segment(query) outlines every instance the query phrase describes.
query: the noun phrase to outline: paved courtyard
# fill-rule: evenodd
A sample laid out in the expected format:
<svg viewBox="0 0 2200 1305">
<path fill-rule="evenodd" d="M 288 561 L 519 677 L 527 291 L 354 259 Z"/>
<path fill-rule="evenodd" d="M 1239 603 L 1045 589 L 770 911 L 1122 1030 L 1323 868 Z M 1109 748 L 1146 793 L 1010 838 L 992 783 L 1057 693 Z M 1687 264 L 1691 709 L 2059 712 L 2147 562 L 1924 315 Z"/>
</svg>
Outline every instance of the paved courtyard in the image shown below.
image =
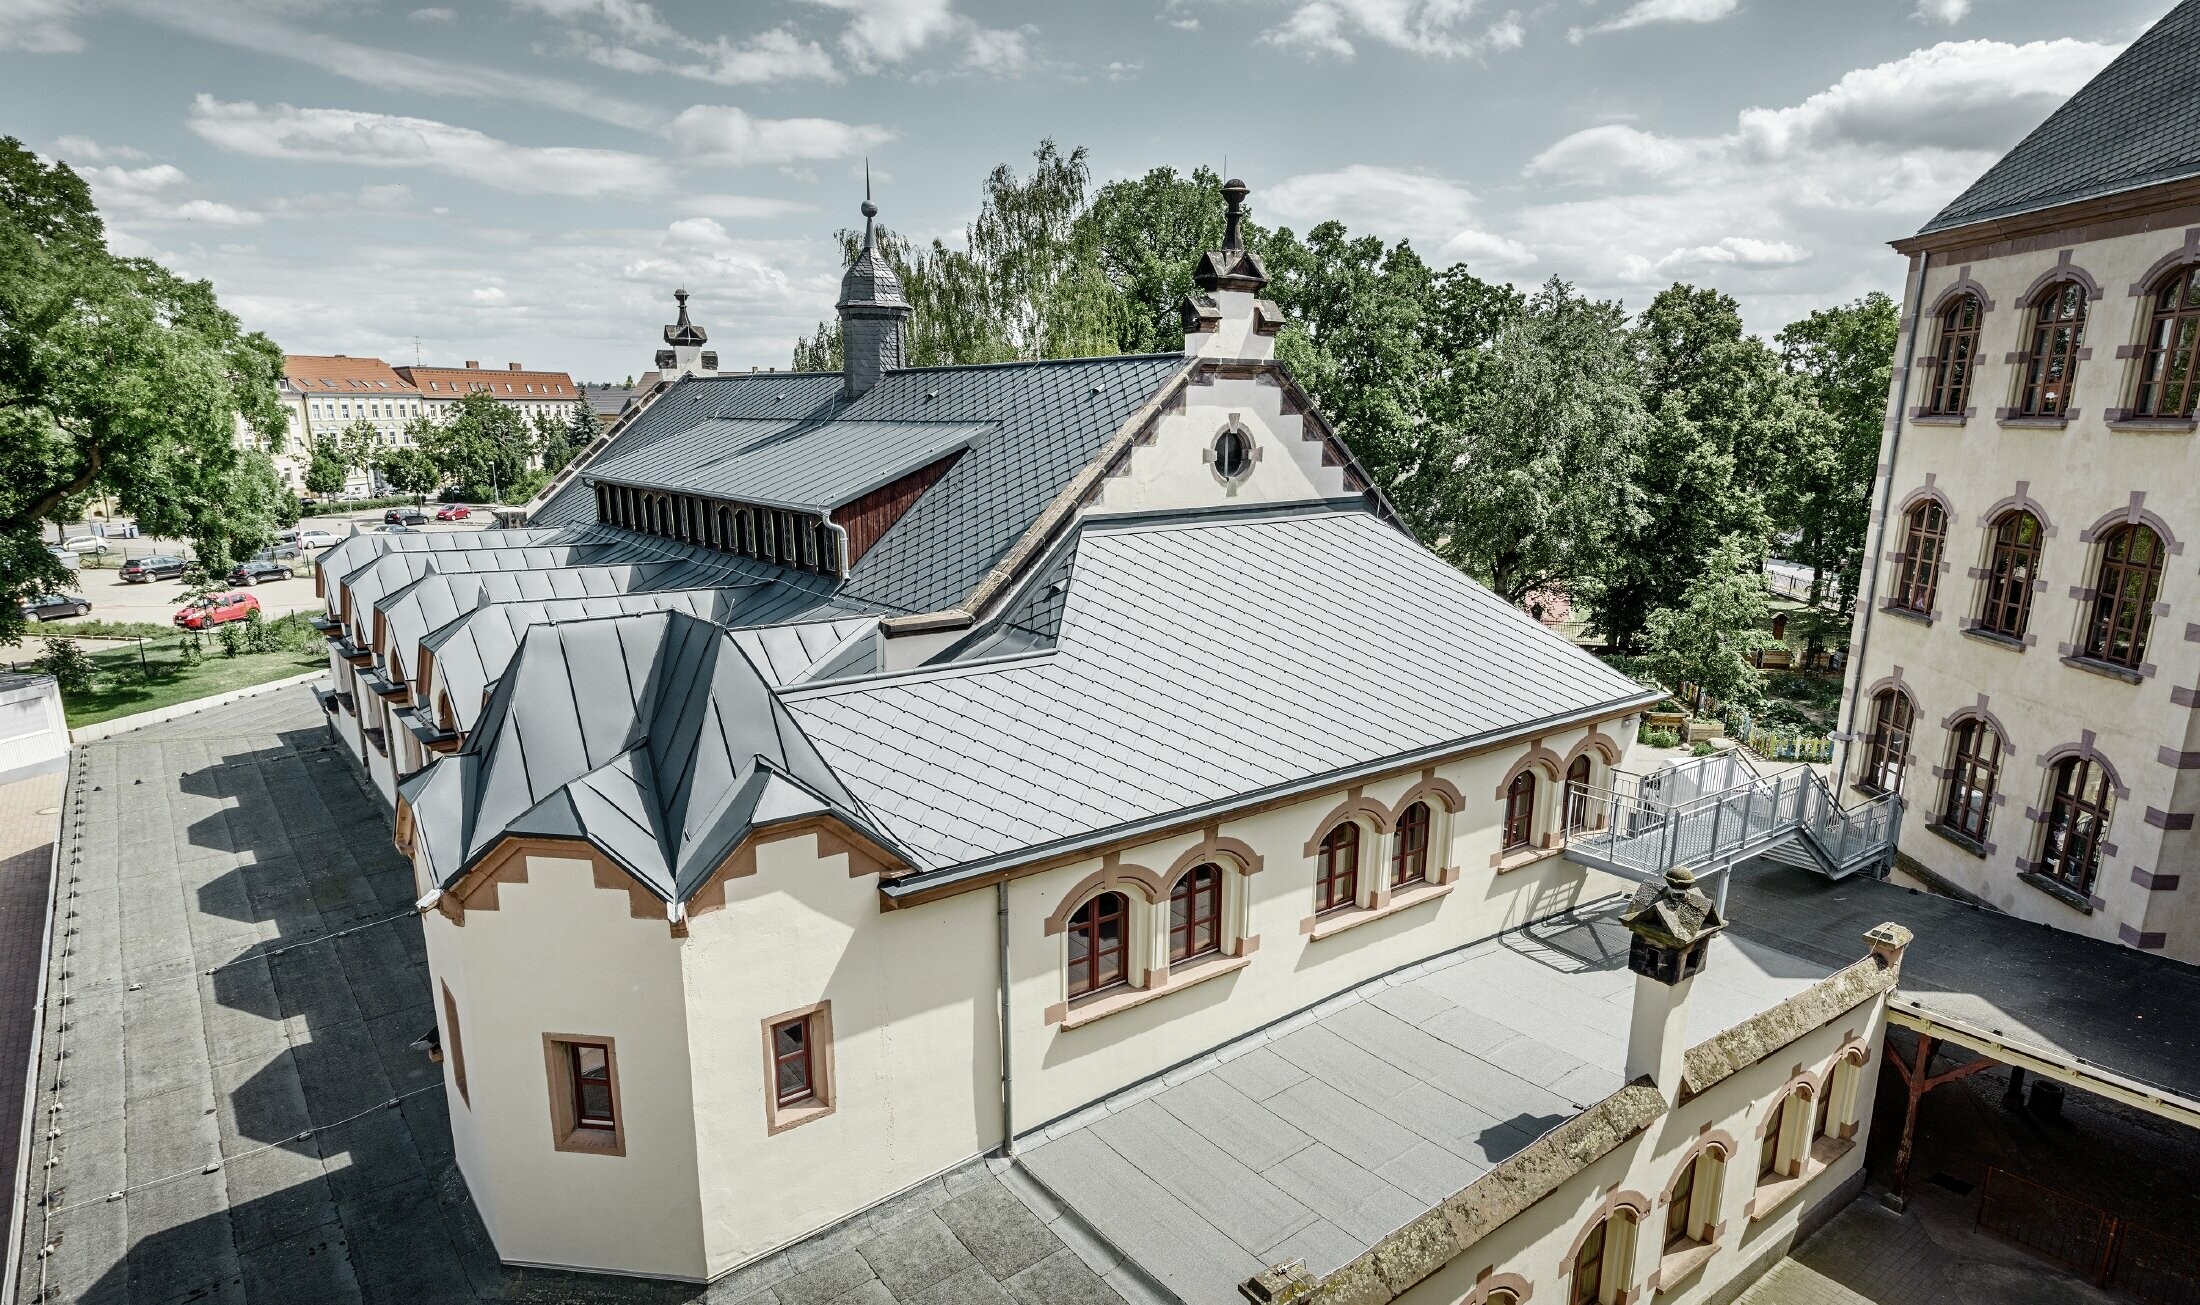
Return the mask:
<svg viewBox="0 0 2200 1305">
<path fill-rule="evenodd" d="M 769 1258 L 708 1288 L 500 1266 L 452 1159 L 440 1070 L 410 1044 L 434 1026 L 409 872 L 391 847 L 388 819 L 302 689 L 290 688 L 80 748 L 66 786 L 56 946 L 49 979 L 31 1180 L 17 1301 L 165 1304 L 172 1302 L 745 1302 L 749 1305 L 1109 1304 L 1128 1271 L 1051 1212 L 1035 1213 L 983 1164 L 967 1166 L 841 1228 Z"/>
</svg>

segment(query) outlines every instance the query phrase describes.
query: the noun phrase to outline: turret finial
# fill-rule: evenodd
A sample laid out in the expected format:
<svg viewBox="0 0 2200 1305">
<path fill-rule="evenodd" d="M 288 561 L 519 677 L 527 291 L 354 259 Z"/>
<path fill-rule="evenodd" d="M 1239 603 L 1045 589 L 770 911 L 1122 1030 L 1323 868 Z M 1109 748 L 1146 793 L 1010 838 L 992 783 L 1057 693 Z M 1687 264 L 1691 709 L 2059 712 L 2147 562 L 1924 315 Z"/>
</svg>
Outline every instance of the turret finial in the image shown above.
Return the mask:
<svg viewBox="0 0 2200 1305">
<path fill-rule="evenodd" d="M 864 248 L 873 247 L 873 221 L 878 213 L 878 209 L 872 198 L 872 190 L 868 158 L 865 160 L 865 179 L 866 187 L 865 198 L 860 208 L 866 222 L 864 238 Z"/>
<path fill-rule="evenodd" d="M 1226 201 L 1226 227 L 1222 248 L 1227 251 L 1237 251 L 1243 248 L 1242 233 L 1243 203 L 1250 190 L 1240 179 L 1232 178 L 1222 186 L 1222 193 Z"/>
</svg>

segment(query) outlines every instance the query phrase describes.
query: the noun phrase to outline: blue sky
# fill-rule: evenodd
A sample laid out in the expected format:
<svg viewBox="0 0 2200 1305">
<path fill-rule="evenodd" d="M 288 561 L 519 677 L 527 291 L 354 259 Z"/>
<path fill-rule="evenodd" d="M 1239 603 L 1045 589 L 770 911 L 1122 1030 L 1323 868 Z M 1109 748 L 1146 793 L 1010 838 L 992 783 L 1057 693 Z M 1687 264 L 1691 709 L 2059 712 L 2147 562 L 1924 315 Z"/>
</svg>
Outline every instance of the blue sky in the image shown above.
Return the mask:
<svg viewBox="0 0 2200 1305">
<path fill-rule="evenodd" d="M 2164 0 L 1275 0 L 1108 0 L 1030 5 L 964 0 L 747 0 L 731 5 L 634 0 L 468 0 L 435 6 L 332 0 L 0 0 L 0 129 L 87 173 L 118 247 L 212 279 L 229 306 L 291 351 L 378 354 L 394 362 L 512 361 L 611 380 L 646 369 L 675 286 L 685 285 L 726 366 L 786 365 L 792 339 L 829 313 L 839 275 L 831 232 L 854 221 L 868 155 L 885 220 L 917 235 L 959 233 L 992 165 L 1025 162 L 1040 136 L 1089 147 L 1098 178 L 1206 163 L 1244 177 L 1261 220 L 1303 227 L 1329 216 L 1516 283 L 1556 274 L 1637 307 L 1675 278 L 1726 288 L 1766 333 L 1809 309 L 1899 284 L 1900 264 L 1884 242 L 1913 230 L 2165 10 Z"/>
</svg>

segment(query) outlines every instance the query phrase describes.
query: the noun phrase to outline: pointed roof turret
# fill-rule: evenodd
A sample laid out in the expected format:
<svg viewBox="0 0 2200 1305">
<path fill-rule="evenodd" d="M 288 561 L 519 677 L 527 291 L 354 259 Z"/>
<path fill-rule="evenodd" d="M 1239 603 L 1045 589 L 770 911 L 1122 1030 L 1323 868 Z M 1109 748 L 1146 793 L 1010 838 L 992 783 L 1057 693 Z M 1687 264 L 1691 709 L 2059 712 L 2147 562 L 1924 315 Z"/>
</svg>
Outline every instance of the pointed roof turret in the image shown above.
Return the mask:
<svg viewBox="0 0 2200 1305">
<path fill-rule="evenodd" d="M 897 275 L 876 246 L 874 221 L 879 211 L 872 199 L 868 167 L 866 163 L 866 197 L 860 208 L 865 220 L 863 243 L 856 257 L 844 274 L 838 308 L 863 307 L 907 308 L 908 304 Z"/>
<path fill-rule="evenodd" d="M 675 298 L 678 304 L 677 321 L 663 329 L 663 337 L 666 344 L 676 347 L 685 346 L 700 346 L 707 342 L 707 332 L 691 321 L 687 305 L 688 292 L 682 288 L 675 291 Z"/>
<path fill-rule="evenodd" d="M 1223 185 L 1221 192 L 1226 202 L 1226 225 L 1222 249 L 1204 253 L 1195 274 L 1195 282 L 1201 289 L 1211 291 L 1222 290 L 1257 293 L 1267 285 L 1268 276 L 1258 255 L 1243 248 L 1243 203 L 1250 191 L 1240 179 L 1232 178 Z"/>
<path fill-rule="evenodd" d="M 866 197 L 860 208 L 865 220 L 863 244 L 844 275 L 837 309 L 840 318 L 845 398 L 853 400 L 868 392 L 886 373 L 905 366 L 904 324 L 912 311 L 895 270 L 877 246 L 874 221 L 879 209 L 871 198 L 869 171 L 866 163 Z"/>
</svg>

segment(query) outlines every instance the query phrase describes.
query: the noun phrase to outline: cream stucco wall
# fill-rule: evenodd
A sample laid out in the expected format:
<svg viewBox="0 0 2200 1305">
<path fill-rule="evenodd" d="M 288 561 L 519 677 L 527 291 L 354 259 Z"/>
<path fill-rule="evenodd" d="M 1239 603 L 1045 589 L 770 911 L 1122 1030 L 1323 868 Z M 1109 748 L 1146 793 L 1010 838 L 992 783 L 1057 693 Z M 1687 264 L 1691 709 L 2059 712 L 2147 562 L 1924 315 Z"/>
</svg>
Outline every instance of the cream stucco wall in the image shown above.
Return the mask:
<svg viewBox="0 0 2200 1305">
<path fill-rule="evenodd" d="M 1958 285 L 1973 287 L 1987 300 L 1969 416 L 1958 422 L 1908 415 L 1923 404 L 1930 369 L 1913 364 L 1897 436 L 1882 455 L 1892 512 L 1883 535 L 1877 533 L 1877 604 L 1893 589 L 1904 507 L 1926 492 L 1942 496 L 1950 509 L 1947 548 L 1930 622 L 1873 611 L 1860 676 L 1852 672 L 1852 729 L 1865 731 L 1872 689 L 1899 677 L 1917 704 L 1918 730 L 1903 793 L 1910 803 L 1900 850 L 1946 881 L 2006 911 L 2094 937 L 2160 949 L 2182 960 L 2200 959 L 2200 905 L 2178 876 L 2196 863 L 2192 834 L 2180 829 L 2200 807 L 2200 738 L 2189 703 L 2200 678 L 2200 646 L 2189 631 L 2200 618 L 2200 580 L 2190 542 L 2200 537 L 2199 456 L 2192 431 L 2118 429 L 2104 414 L 2131 404 L 2138 359 L 2117 356 L 2143 336 L 2160 261 L 2194 247 L 2185 228 L 2200 219 L 2198 212 L 2164 218 L 2158 228 L 2091 239 L 2049 236 L 1933 256 L 1923 275 L 1923 326 L 1915 341 L 1917 362 L 1931 356 L 1940 335 L 1934 308 Z M 2068 664 L 2061 655 L 2082 644 L 2086 604 L 2071 591 L 2094 583 L 2100 549 L 2089 533 L 2138 509 L 2165 523 L 2171 547 L 2141 678 L 2136 684 Z M 2040 757 L 2090 740 L 2123 787 L 2089 908 L 2071 904 L 2020 879 L 2016 861 L 2039 857 L 2040 828 L 2027 814 L 2045 809 L 2048 772 Z M 2068 274 L 2096 284 L 2071 403 L 2076 415 L 2063 427 L 2011 424 L 1996 415 L 2017 405 L 2022 367 L 2008 358 L 2028 345 L 2032 312 L 2020 303 L 2034 287 Z M 1990 544 L 1987 516 L 2021 495 L 2047 528 L 2027 647 L 2020 650 L 1964 632 L 1979 611 Z M 1928 827 L 1944 805 L 1953 717 L 1981 706 L 2005 727 L 2008 746 L 1983 857 Z M 1862 761 L 1859 742 L 1844 761 L 1853 779 Z M 1907 331 L 1896 348 L 1898 365 L 1911 355 Z M 1908 302 L 1920 302 L 1914 265 Z"/>
<path fill-rule="evenodd" d="M 1688 1305 L 1710 1299 L 1739 1278 L 1753 1275 L 1792 1244 L 1806 1214 L 1859 1177 L 1867 1147 L 1873 1082 L 1877 1076 L 1884 1017 L 1884 996 L 1877 996 L 1672 1109 L 1641 1132 L 1490 1233 L 1397 1299 L 1401 1305 L 1449 1305 L 1485 1299 L 1472 1293 L 1515 1276 L 1529 1286 L 1521 1300 L 1570 1301 L 1572 1260 L 1588 1227 L 1617 1205 L 1639 1197 L 1648 1208 L 1622 1281 L 1602 1299 L 1653 1300 L 1649 1279 L 1659 1266 L 1670 1191 L 1689 1156 L 1708 1140 L 1724 1135 L 1735 1145 L 1718 1184 L 1715 1249 L 1688 1273 L 1661 1282 L 1653 1297 L 1663 1305 Z M 1816 1092 L 1835 1084 L 1834 1120 L 1855 1123 L 1851 1144 L 1829 1163 L 1811 1165 L 1794 1193 L 1755 1219 L 1747 1211 L 1758 1190 L 1758 1147 L 1767 1121 L 1786 1092 L 1810 1082 L 1815 1113 Z M 1854 1071 L 1833 1072 L 1844 1048 L 1863 1047 L 1870 1058 Z"/>
<path fill-rule="evenodd" d="M 1186 385 L 1181 406 L 1159 417 L 1152 443 L 1133 446 L 1122 474 L 1104 481 L 1095 510 L 1110 512 L 1178 509 L 1236 503 L 1298 502 L 1349 495 L 1343 465 L 1324 465 L 1325 445 L 1314 418 L 1283 410 L 1285 393 L 1275 372 L 1251 377 L 1215 376 L 1207 382 Z M 1242 476 L 1226 481 L 1213 466 L 1212 449 L 1220 433 L 1233 423 L 1251 441 L 1253 462 Z"/>
</svg>

